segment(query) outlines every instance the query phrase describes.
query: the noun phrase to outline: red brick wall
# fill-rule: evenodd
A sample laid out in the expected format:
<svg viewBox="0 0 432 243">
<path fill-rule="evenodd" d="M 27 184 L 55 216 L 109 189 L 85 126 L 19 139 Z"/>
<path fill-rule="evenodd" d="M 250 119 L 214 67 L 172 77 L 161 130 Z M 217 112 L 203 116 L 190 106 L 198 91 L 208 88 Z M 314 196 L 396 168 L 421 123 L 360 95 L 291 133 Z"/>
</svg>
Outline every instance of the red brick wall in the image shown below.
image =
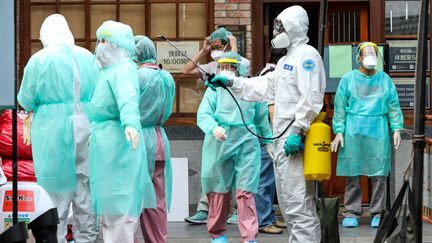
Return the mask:
<svg viewBox="0 0 432 243">
<path fill-rule="evenodd" d="M 215 29 L 220 25 L 246 25 L 246 58 L 251 59 L 252 44 L 251 27 L 251 0 L 214 0 L 215 5 L 214 8 L 214 17 Z"/>
</svg>

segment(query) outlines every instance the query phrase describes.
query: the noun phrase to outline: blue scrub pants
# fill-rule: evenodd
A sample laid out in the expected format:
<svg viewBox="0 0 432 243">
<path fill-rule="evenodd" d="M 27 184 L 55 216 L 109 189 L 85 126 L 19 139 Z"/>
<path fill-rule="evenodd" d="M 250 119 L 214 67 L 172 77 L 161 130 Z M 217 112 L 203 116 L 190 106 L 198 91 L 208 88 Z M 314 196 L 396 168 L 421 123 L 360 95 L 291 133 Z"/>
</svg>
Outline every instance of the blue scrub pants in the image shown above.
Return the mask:
<svg viewBox="0 0 432 243">
<path fill-rule="evenodd" d="M 274 213 L 273 202 L 275 198 L 275 192 L 276 194 L 274 171 L 273 166 L 273 162 L 268 153 L 265 146 L 261 146 L 261 165 L 260 178 L 257 192 L 254 196 L 255 201 L 259 227 L 261 228 L 272 224 L 276 219 Z"/>
</svg>

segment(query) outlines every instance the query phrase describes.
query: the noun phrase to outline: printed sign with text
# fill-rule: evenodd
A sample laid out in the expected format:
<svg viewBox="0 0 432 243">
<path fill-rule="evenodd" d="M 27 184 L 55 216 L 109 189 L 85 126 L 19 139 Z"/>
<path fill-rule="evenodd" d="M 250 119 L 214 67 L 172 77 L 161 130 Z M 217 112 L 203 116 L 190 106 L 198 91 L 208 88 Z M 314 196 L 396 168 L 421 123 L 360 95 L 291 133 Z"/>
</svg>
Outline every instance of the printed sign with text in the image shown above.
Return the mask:
<svg viewBox="0 0 432 243">
<path fill-rule="evenodd" d="M 180 73 L 188 61 L 188 59 L 183 56 L 181 52 L 177 50 L 168 43 L 164 42 L 157 42 L 157 62 L 163 65 L 163 69 L 167 70 L 168 72 L 175 73 Z M 191 58 L 198 53 L 199 49 L 199 42 L 171 42 L 186 55 Z"/>
</svg>

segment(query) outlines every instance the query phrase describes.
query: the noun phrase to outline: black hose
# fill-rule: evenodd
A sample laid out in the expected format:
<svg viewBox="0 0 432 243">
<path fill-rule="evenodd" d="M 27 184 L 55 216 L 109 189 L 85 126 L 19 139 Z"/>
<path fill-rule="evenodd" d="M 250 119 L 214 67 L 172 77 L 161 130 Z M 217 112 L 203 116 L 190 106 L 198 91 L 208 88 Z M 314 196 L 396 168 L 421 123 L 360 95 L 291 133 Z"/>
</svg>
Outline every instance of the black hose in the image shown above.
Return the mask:
<svg viewBox="0 0 432 243">
<path fill-rule="evenodd" d="M 248 131 L 255 136 L 262 139 L 267 140 L 273 140 L 278 139 L 284 135 L 285 133 L 293 123 L 295 120 L 294 118 L 283 131 L 282 133 L 275 137 L 267 138 L 268 137 L 263 137 L 257 134 L 250 130 L 248 126 L 246 124 L 244 119 L 244 115 L 242 109 L 239 104 L 237 100 L 231 92 L 226 86 L 222 85 L 220 86 L 227 91 L 233 99 L 239 109 L 243 124 Z"/>
</svg>

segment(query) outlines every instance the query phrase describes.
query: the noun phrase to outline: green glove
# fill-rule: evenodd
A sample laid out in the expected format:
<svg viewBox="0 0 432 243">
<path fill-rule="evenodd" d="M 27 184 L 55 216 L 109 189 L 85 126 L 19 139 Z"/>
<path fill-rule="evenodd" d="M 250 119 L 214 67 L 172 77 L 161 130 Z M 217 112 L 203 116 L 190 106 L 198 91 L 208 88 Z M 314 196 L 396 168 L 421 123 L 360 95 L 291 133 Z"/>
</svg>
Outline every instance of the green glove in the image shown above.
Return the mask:
<svg viewBox="0 0 432 243">
<path fill-rule="evenodd" d="M 207 81 L 210 83 L 215 87 L 226 87 L 228 86 L 229 80 L 226 76 L 222 75 L 215 75 L 214 77 Z"/>
<path fill-rule="evenodd" d="M 216 91 L 216 87 L 211 83 L 210 83 L 207 79 L 204 84 L 205 84 L 206 87 L 210 88 L 214 91 Z"/>
<path fill-rule="evenodd" d="M 300 151 L 301 139 L 301 135 L 294 134 L 290 134 L 285 143 L 284 148 L 286 156 L 292 156 L 299 152 Z"/>
</svg>

